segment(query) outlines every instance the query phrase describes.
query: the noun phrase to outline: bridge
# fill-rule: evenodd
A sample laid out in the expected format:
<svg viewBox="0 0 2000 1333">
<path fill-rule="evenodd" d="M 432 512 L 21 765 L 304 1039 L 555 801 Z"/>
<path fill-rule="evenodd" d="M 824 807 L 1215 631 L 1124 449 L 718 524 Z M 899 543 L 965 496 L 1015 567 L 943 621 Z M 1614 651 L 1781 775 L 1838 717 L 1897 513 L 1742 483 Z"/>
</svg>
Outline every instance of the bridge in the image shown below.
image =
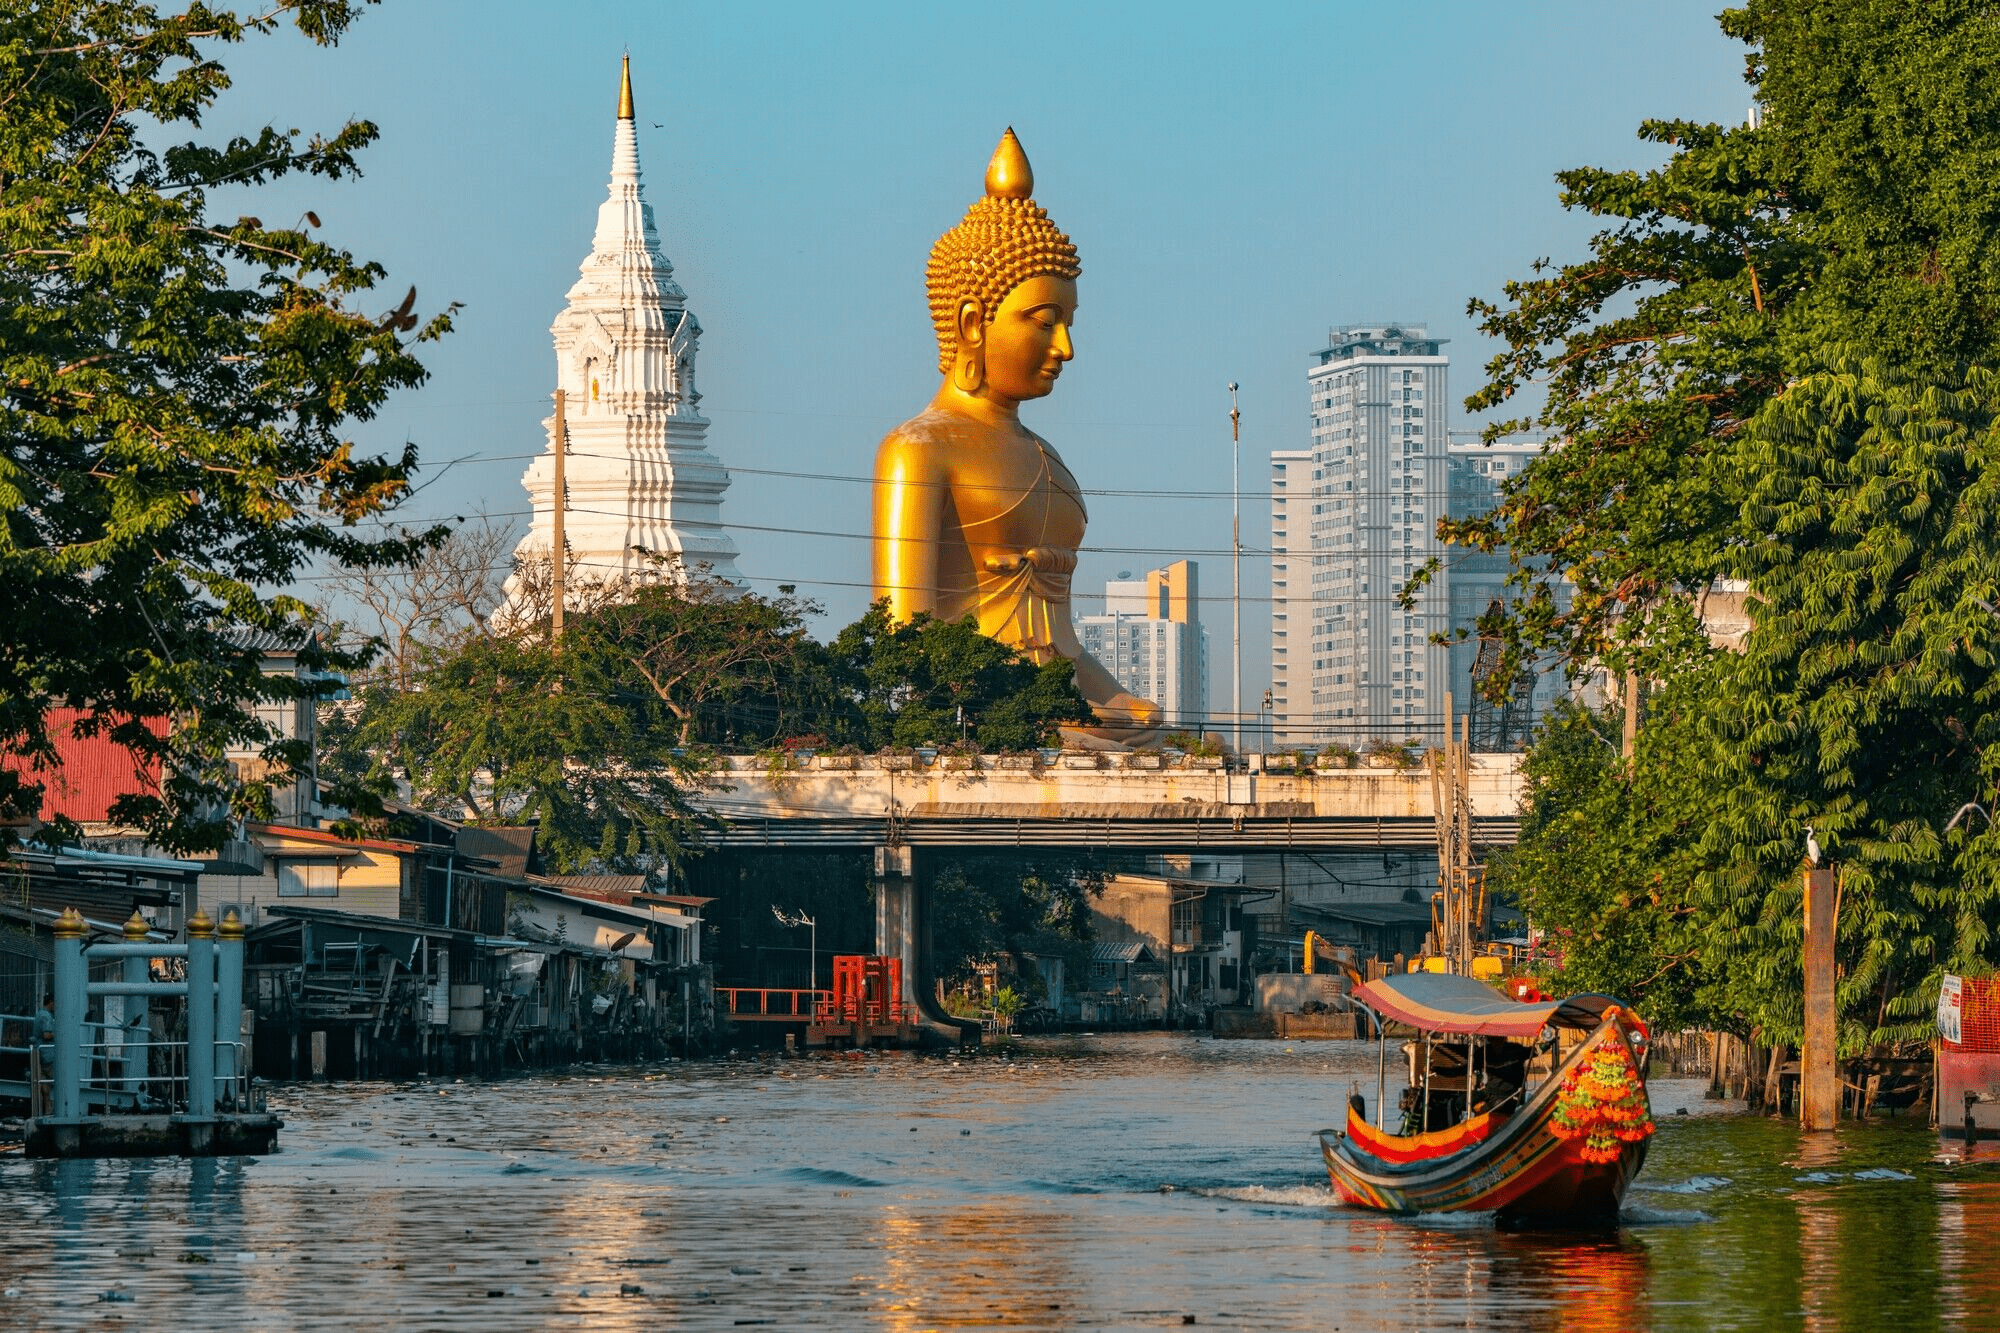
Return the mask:
<svg viewBox="0 0 2000 1333">
<path fill-rule="evenodd" d="M 942 1013 L 931 990 L 927 904 L 931 864 L 952 849 L 991 851 L 1046 849 L 1215 854 L 1434 853 L 1437 843 L 1433 781 L 1426 767 L 1300 768 L 1291 757 L 1251 755 L 1233 763 L 1193 756 L 1043 752 L 1024 757 L 930 753 L 873 756 L 727 757 L 707 776 L 697 803 L 720 822 L 706 837 L 709 847 L 740 856 L 873 848 L 876 953 L 901 959 L 903 1001 L 935 1039 L 975 1040 L 977 1026 Z M 1516 754 L 1473 755 L 1467 783 L 1473 840 L 1484 847 L 1511 845 L 1518 839 L 1521 781 Z M 755 1018 L 770 1021 L 767 1006 L 759 1004 Z"/>
<path fill-rule="evenodd" d="M 699 803 L 725 823 L 709 840 L 714 847 L 806 850 L 882 846 L 982 848 L 1095 848 L 1151 851 L 1424 850 L 1436 846 L 1432 781 L 1426 768 L 1278 769 L 1267 756 L 1252 755 L 1234 769 L 1190 756 L 1047 753 L 1034 756 L 817 756 L 774 763 L 759 757 L 726 757 L 711 775 Z M 1469 790 L 1474 840 L 1484 846 L 1510 845 L 1517 839 L 1521 784 L 1517 754 L 1474 755 Z"/>
</svg>

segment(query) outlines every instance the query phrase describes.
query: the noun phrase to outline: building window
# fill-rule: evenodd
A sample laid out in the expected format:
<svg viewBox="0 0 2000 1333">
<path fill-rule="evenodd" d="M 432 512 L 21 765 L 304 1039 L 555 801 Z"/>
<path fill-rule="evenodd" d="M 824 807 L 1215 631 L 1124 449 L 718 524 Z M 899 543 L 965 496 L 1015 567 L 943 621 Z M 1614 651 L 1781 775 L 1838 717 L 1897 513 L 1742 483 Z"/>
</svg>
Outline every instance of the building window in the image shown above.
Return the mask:
<svg viewBox="0 0 2000 1333">
<path fill-rule="evenodd" d="M 278 893 L 280 897 L 338 897 L 338 872 L 335 863 L 322 861 L 281 861 L 278 868 Z"/>
</svg>

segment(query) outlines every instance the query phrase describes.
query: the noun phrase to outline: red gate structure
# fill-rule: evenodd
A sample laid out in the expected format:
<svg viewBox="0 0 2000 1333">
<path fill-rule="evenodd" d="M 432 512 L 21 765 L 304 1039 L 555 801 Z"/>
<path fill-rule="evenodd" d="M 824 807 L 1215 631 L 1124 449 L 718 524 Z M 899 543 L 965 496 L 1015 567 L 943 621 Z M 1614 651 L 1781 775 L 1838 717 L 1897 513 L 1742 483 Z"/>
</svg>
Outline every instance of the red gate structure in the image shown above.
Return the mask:
<svg viewBox="0 0 2000 1333">
<path fill-rule="evenodd" d="M 1939 1029 L 1935 1113 L 1941 1137 L 1964 1139 L 1967 1156 L 1982 1142 L 1990 1154 L 2000 1137 L 2000 977 L 1960 977 L 1947 975 L 1943 980 L 1938 1008 Z"/>
<path fill-rule="evenodd" d="M 822 991 L 807 1036 L 807 1046 L 845 1045 L 864 1046 L 879 1040 L 898 1044 L 915 1040 L 914 1018 L 903 1001 L 902 961 L 894 956 L 834 955 L 831 994 Z"/>
</svg>

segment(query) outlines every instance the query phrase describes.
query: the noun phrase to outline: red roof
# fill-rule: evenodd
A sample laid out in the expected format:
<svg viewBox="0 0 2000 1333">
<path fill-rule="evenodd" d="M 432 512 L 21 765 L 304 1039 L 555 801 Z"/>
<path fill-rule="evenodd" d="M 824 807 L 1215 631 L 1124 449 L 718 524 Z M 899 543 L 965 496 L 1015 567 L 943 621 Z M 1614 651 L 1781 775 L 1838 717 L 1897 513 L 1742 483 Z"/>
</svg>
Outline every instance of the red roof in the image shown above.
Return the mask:
<svg viewBox="0 0 2000 1333">
<path fill-rule="evenodd" d="M 40 815 L 45 820 L 62 816 L 83 824 L 107 822 L 114 802 L 126 795 L 158 795 L 160 788 L 160 767 L 156 761 L 143 761 L 103 732 L 85 739 L 73 734 L 77 722 L 94 715 L 88 709 L 56 708 L 47 713 L 47 727 L 56 755 L 54 766 L 38 768 L 30 759 L 11 754 L 0 754 L 0 768 L 20 774 L 27 783 L 38 783 L 45 789 Z M 168 723 L 162 718 L 147 718 L 143 723 L 155 737 L 165 737 Z"/>
</svg>

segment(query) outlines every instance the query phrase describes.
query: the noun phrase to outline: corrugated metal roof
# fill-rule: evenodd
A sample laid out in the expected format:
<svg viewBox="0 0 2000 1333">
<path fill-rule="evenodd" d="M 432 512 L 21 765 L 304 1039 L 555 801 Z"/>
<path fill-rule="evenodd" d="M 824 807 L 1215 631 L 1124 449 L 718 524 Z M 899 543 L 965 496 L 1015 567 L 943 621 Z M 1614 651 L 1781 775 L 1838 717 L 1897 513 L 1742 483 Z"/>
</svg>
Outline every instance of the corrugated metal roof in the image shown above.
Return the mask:
<svg viewBox="0 0 2000 1333">
<path fill-rule="evenodd" d="M 604 874 L 589 875 L 530 876 L 534 882 L 554 886 L 578 895 L 629 904 L 633 896 L 645 891 L 649 879 L 643 874 Z"/>
<path fill-rule="evenodd" d="M 124 795 L 158 795 L 160 784 L 158 763 L 142 763 L 131 752 L 102 733 L 85 739 L 74 735 L 75 724 L 92 714 L 88 709 L 54 708 L 47 712 L 47 729 L 57 757 L 52 768 L 36 769 L 28 759 L 14 755 L 0 755 L 0 767 L 20 774 L 26 782 L 42 784 L 44 791 L 41 815 L 45 820 L 63 815 L 81 824 L 107 822 L 112 805 Z M 163 738 L 167 729 L 166 719 L 145 719 L 146 729 Z"/>
<path fill-rule="evenodd" d="M 1092 944 L 1091 958 L 1093 962 L 1116 962 L 1129 964 L 1140 961 L 1142 957 L 1151 958 L 1151 952 L 1142 941 L 1116 943 L 1099 941 Z"/>
<path fill-rule="evenodd" d="M 497 865 L 499 875 L 510 878 L 523 878 L 540 872 L 540 860 L 535 847 L 535 830 L 534 826 L 465 825 L 457 830 L 456 849 L 463 854 L 492 859 Z"/>
</svg>

